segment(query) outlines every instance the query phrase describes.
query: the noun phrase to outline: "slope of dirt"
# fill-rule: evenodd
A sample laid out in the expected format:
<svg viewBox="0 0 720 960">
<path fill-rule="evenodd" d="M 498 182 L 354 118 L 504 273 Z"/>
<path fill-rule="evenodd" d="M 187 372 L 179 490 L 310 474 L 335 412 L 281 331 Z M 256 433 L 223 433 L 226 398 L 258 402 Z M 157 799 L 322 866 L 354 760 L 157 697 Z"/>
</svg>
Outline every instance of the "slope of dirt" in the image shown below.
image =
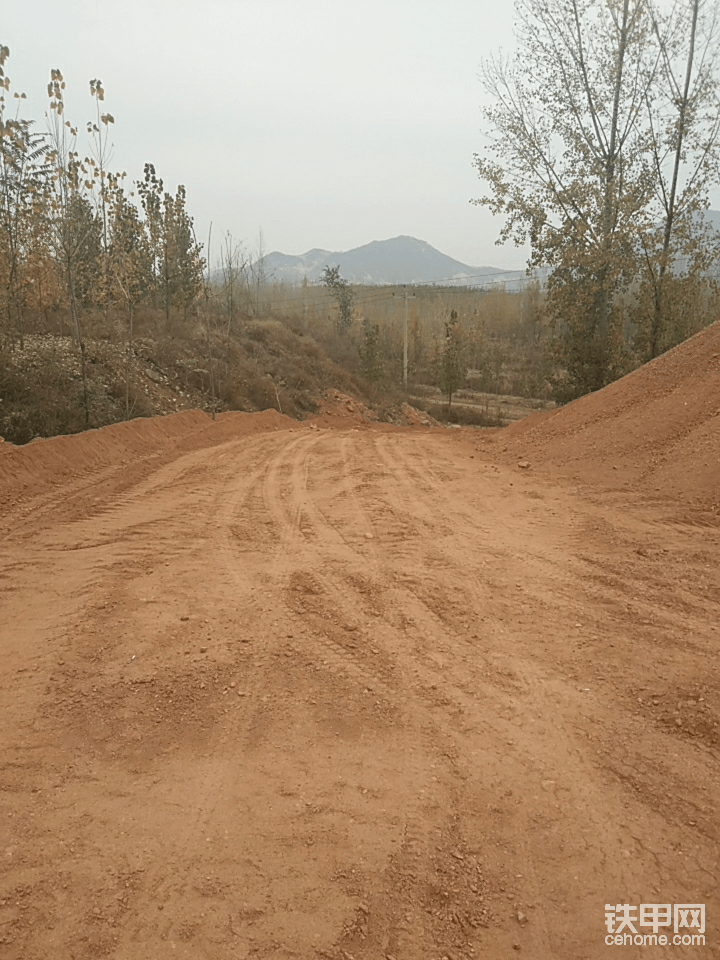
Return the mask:
<svg viewBox="0 0 720 960">
<path fill-rule="evenodd" d="M 667 523 L 658 507 L 626 492 L 602 499 L 478 455 L 476 432 L 393 428 L 340 419 L 300 425 L 269 412 L 256 418 L 227 415 L 214 424 L 197 414 L 134 423 L 9 450 L 1 444 L 0 639 L 0 948 L 6 960 L 156 960 L 290 960 L 504 960 L 517 954 L 539 960 L 591 960 L 606 956 L 605 903 L 707 903 L 706 957 L 720 957 L 717 850 L 720 839 L 720 675 L 720 531 Z"/>
<path fill-rule="evenodd" d="M 173 455 L 179 444 L 185 449 L 193 446 L 193 439 L 203 447 L 256 431 L 291 427 L 293 421 L 272 409 L 259 414 L 227 413 L 219 414 L 215 419 L 201 411 L 192 410 L 167 416 L 126 421 L 83 433 L 32 441 L 26 445 L 19 446 L 3 443 L 0 447 L 0 506 L 6 506 L 15 499 L 50 490 L 72 478 L 102 470 L 116 471 L 121 466 L 135 477 L 139 466 L 149 460 L 148 469 L 155 467 L 158 461 Z"/>
<path fill-rule="evenodd" d="M 279 322 L 254 320 L 242 324 L 231 337 L 215 335 L 212 383 L 204 331 L 186 331 L 185 337 L 142 337 L 135 339 L 129 372 L 126 345 L 118 339 L 88 339 L 86 368 L 90 427 L 98 427 L 126 420 L 126 373 L 129 373 L 129 406 L 132 419 L 192 410 L 256 412 L 271 407 L 300 420 L 315 411 L 328 382 L 362 394 L 364 383 L 336 363 L 309 337 L 300 336 Z M 75 433 L 86 429 L 80 355 L 74 339 L 68 336 L 29 334 L 22 349 L 0 353 L 0 436 L 18 445 L 35 438 Z"/>
<path fill-rule="evenodd" d="M 662 356 L 602 390 L 552 412 L 534 415 L 487 439 L 488 444 L 501 447 L 514 458 L 561 469 L 582 478 L 642 490 L 658 497 L 667 497 L 720 513 L 720 321 Z"/>
<path fill-rule="evenodd" d="M 356 398 L 330 388 L 319 403 L 316 419 L 317 424 L 336 426 L 339 418 L 347 425 L 351 423 L 362 424 L 389 422 L 397 426 L 442 426 L 438 421 L 423 411 L 407 403 L 395 404 L 384 410 L 382 418 L 378 413 Z"/>
<path fill-rule="evenodd" d="M 130 419 L 199 410 L 255 412 L 273 408 L 299 421 L 319 411 L 322 416 L 350 418 L 359 422 L 386 421 L 402 426 L 433 419 L 374 387 L 369 399 L 369 385 L 330 358 L 314 340 L 274 320 L 245 321 L 230 336 L 215 332 L 212 379 L 205 330 L 186 331 L 184 337 L 136 337 L 128 370 L 127 346 L 118 339 L 88 339 L 87 344 L 88 421 L 85 415 L 80 354 L 76 343 L 70 336 L 30 334 L 25 337 L 23 349 L 3 352 L 0 343 L 0 439 L 21 445 L 36 438 L 78 433 L 87 429 L 126 421 L 126 374 Z"/>
</svg>

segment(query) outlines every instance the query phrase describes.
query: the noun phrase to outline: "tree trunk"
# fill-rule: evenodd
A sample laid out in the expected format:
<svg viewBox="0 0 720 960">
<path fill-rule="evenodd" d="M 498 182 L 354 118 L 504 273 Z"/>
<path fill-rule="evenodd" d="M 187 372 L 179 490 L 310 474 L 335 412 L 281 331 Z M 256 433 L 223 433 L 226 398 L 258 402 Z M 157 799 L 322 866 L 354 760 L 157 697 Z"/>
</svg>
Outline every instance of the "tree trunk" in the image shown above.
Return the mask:
<svg viewBox="0 0 720 960">
<path fill-rule="evenodd" d="M 81 357 L 81 371 L 83 387 L 83 397 L 86 429 L 89 426 L 90 421 L 89 412 L 89 400 L 87 386 L 86 359 L 86 348 L 80 324 L 79 316 L 75 294 L 75 286 L 71 260 L 69 257 L 66 264 L 67 268 L 68 289 L 70 301 L 71 315 L 75 328 L 77 340 L 80 349 Z"/>
<path fill-rule="evenodd" d="M 673 174 L 667 205 L 662 251 L 657 278 L 654 285 L 654 308 L 650 340 L 650 359 L 655 358 L 661 351 L 663 327 L 663 305 L 664 294 L 663 283 L 670 261 L 670 246 L 673 228 L 680 166 L 682 161 L 683 145 L 686 129 L 690 89 L 695 52 L 696 37 L 700 0 L 692 0 L 692 20 L 683 94 L 678 106 L 677 138 L 674 161 Z"/>
<path fill-rule="evenodd" d="M 131 366 L 133 337 L 133 315 L 134 311 L 132 302 L 128 299 L 128 337 L 126 357 L 126 385 L 125 395 L 126 419 L 130 420 L 129 395 L 130 373 Z"/>
<path fill-rule="evenodd" d="M 620 98 L 621 94 L 629 24 L 629 8 L 630 0 L 624 0 L 619 45 L 617 55 L 617 69 L 613 105 L 613 111 L 609 141 L 606 154 L 603 222 L 603 250 L 604 260 L 601 264 L 598 280 L 600 285 L 598 309 L 598 331 L 600 339 L 600 349 L 605 355 L 599 360 L 604 367 L 607 362 L 607 344 L 610 322 L 611 299 L 607 290 L 608 272 L 608 263 L 610 259 L 614 227 L 614 193 L 617 157 L 617 146 Z"/>
<path fill-rule="evenodd" d="M 210 323 L 210 317 L 207 302 L 206 300 L 205 307 L 206 326 L 208 349 L 208 355 L 209 377 L 211 393 L 212 415 L 213 422 L 215 421 L 216 413 L 214 372 L 212 350 Z"/>
</svg>

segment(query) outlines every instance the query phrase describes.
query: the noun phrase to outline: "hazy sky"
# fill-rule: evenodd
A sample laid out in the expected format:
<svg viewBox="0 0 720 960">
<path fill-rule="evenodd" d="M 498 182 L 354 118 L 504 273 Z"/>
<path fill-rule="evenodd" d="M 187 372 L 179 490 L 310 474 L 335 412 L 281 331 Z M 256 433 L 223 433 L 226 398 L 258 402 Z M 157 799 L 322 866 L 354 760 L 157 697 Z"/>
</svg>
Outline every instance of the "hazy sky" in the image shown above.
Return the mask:
<svg viewBox="0 0 720 960">
<path fill-rule="evenodd" d="M 411 235 L 468 264 L 522 267 L 525 257 L 515 246 L 494 246 L 501 224 L 468 201 L 483 192 L 472 165 L 472 155 L 482 147 L 481 89 L 477 75 L 481 58 L 512 45 L 511 3 L 470 0 L 149 0 L 0 0 L 1 43 L 11 48 L 6 70 L 14 90 L 27 93 L 26 115 L 43 127 L 50 68 L 60 67 L 67 83 L 67 117 L 82 128 L 94 114 L 87 81 L 100 77 L 106 90 L 105 108 L 115 116 L 113 167 L 141 179 L 145 161 L 153 162 L 168 189 L 185 183 L 199 238 L 205 241 L 212 220 L 214 243 L 227 230 L 252 249 L 262 228 L 266 249 L 298 254 L 316 246 L 338 251 L 403 234 Z"/>
</svg>

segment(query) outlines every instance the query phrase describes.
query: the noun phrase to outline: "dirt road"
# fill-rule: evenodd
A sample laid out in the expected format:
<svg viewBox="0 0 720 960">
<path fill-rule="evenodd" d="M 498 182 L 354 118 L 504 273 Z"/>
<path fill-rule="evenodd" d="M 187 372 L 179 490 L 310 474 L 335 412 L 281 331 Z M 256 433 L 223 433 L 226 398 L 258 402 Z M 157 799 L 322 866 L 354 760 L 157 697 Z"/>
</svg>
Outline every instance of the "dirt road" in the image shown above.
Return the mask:
<svg viewBox="0 0 720 960">
<path fill-rule="evenodd" d="M 671 505 L 645 503 L 631 493 L 608 495 L 494 462 L 469 432 L 356 427 L 325 429 L 296 424 L 203 446 L 196 441 L 167 454 L 85 473 L 5 507 L 0 548 L 2 783 L 0 822 L 0 953 L 8 960 L 311 958 L 401 960 L 606 957 L 605 904 L 707 903 L 706 948 L 615 948 L 618 956 L 720 956 L 718 839 L 720 835 L 719 530 L 677 522 Z"/>
</svg>

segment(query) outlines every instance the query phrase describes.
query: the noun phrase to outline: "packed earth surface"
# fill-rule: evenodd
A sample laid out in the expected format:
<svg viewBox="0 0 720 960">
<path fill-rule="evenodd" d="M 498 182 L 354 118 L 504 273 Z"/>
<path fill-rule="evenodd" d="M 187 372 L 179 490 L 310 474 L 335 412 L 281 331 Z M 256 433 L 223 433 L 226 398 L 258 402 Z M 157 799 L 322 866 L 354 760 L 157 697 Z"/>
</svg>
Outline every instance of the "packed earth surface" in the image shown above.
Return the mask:
<svg viewBox="0 0 720 960">
<path fill-rule="evenodd" d="M 275 413 L 207 415 L 187 412 L 14 447 L 0 443 L 0 954 L 8 960 L 221 960 L 315 958 L 334 960 L 501 960 L 505 958 L 720 957 L 720 357 L 720 326 L 716 326 L 596 395 L 497 431 L 376 424 L 346 397 L 302 424 Z M 706 947 L 606 947 L 606 904 L 706 904 Z"/>
</svg>

